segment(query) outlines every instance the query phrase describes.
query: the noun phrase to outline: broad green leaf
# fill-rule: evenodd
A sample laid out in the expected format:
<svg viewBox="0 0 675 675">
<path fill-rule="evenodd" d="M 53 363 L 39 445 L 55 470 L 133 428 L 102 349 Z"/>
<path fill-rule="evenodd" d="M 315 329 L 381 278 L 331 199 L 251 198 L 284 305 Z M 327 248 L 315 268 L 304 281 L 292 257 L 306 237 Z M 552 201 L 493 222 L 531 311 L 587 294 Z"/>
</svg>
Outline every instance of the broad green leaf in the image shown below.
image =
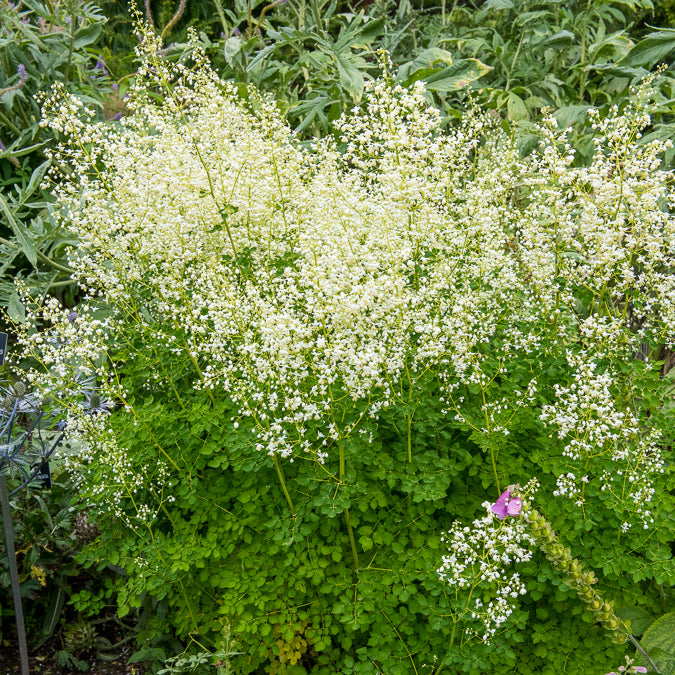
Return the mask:
<svg viewBox="0 0 675 675">
<path fill-rule="evenodd" d="M 100 24 L 93 24 L 77 31 L 75 34 L 73 45 L 75 49 L 79 49 L 96 41 L 101 33 L 102 27 Z"/>
<path fill-rule="evenodd" d="M 537 10 L 536 11 L 524 12 L 518 13 L 514 21 L 514 25 L 520 25 L 530 27 L 537 21 L 540 19 L 546 19 L 548 23 L 552 23 L 553 16 L 549 10 Z"/>
<path fill-rule="evenodd" d="M 644 66 L 651 68 L 657 65 L 670 54 L 675 50 L 675 29 L 668 29 L 664 28 L 649 34 L 645 38 L 635 45 L 625 57 L 619 61 L 619 65 L 630 66 Z"/>
<path fill-rule="evenodd" d="M 457 61 L 450 66 L 441 70 L 436 74 L 431 76 L 426 79 L 428 90 L 440 93 L 455 91 L 464 88 L 474 81 L 493 69 L 477 59 L 462 59 Z"/>
<path fill-rule="evenodd" d="M 10 297 L 7 309 L 7 313 L 11 320 L 19 324 L 24 322 L 26 318 L 25 308 L 18 295 L 15 291 Z"/>
<path fill-rule="evenodd" d="M 526 105 L 522 98 L 513 92 L 508 92 L 507 111 L 508 118 L 512 121 L 525 120 L 529 119 L 530 116 Z"/>
<path fill-rule="evenodd" d="M 46 171 L 51 164 L 51 160 L 47 160 L 39 165 L 33 172 L 30 180 L 26 188 L 22 193 L 20 203 L 21 205 L 25 204 L 26 200 L 31 196 L 42 180 Z"/>
<path fill-rule="evenodd" d="M 449 51 L 436 47 L 432 47 L 421 51 L 411 63 L 411 71 L 414 72 L 419 69 L 432 67 L 441 64 L 448 66 L 452 66 L 452 56 Z"/>
<path fill-rule="evenodd" d="M 553 114 L 558 123 L 559 127 L 564 128 L 583 121 L 587 118 L 588 111 L 591 107 L 590 105 L 575 105 L 565 106 L 558 109 Z"/>
<path fill-rule="evenodd" d="M 575 38 L 574 34 L 567 30 L 563 30 L 533 44 L 532 47 L 541 47 L 557 49 L 568 46 L 573 43 Z"/>
<path fill-rule="evenodd" d="M 11 228 L 24 254 L 31 264 L 35 267 L 37 260 L 37 253 L 33 242 L 24 230 L 23 226 L 19 224 L 5 198 L 0 193 L 0 208 L 4 213 Z"/>
<path fill-rule="evenodd" d="M 640 642 L 642 646 L 655 663 L 661 675 L 675 675 L 675 612 L 671 612 L 656 620 L 645 632 Z M 644 657 L 639 656 L 638 661 L 643 665 L 648 665 Z"/>
<path fill-rule="evenodd" d="M 377 19 L 371 19 L 365 22 L 359 29 L 357 35 L 355 35 L 351 43 L 351 47 L 364 47 L 372 42 L 383 32 L 383 28 L 387 20 L 385 16 Z"/>
<path fill-rule="evenodd" d="M 228 65 L 232 66 L 234 62 L 234 59 L 241 49 L 243 42 L 242 38 L 237 36 L 232 36 L 225 41 L 223 49 L 223 54 Z"/>
<path fill-rule="evenodd" d="M 401 65 L 397 72 L 396 79 L 403 82 L 408 86 L 418 80 L 424 79 L 429 75 L 434 73 L 440 65 L 452 66 L 452 57 L 450 52 L 440 48 L 435 47 L 422 50 L 415 59 Z"/>
<path fill-rule="evenodd" d="M 512 9 L 514 6 L 513 0 L 488 0 L 484 3 L 483 8 L 487 10 L 496 10 L 494 11 Z"/>
<path fill-rule="evenodd" d="M 619 65 L 612 63 L 605 63 L 601 64 L 590 64 L 583 69 L 588 71 L 593 70 L 600 71 L 607 74 L 619 77 L 642 78 L 646 76 L 649 72 L 647 69 L 641 68 L 637 68 Z"/>
<path fill-rule="evenodd" d="M 633 607 L 626 607 L 616 610 L 616 613 L 619 618 L 630 621 L 631 633 L 637 637 L 641 636 L 645 631 L 653 622 L 653 617 L 645 608 L 638 606 Z"/>
<path fill-rule="evenodd" d="M 362 72 L 352 63 L 348 59 L 336 58 L 341 83 L 345 90 L 355 99 L 359 99 L 363 91 L 364 83 L 364 77 Z"/>
</svg>

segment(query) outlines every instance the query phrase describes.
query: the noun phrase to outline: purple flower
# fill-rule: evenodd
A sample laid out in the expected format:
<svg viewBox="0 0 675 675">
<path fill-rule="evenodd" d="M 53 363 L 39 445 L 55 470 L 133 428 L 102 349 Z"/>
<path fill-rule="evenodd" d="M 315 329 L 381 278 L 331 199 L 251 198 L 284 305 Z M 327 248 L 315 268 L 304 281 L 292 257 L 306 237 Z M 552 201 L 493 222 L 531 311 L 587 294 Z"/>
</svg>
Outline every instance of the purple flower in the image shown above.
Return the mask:
<svg viewBox="0 0 675 675">
<path fill-rule="evenodd" d="M 234 27 L 232 32 L 234 36 L 240 36 L 241 34 L 241 32 L 239 28 L 238 27 Z"/>
<path fill-rule="evenodd" d="M 120 112 L 118 112 L 110 119 L 115 120 L 120 120 L 122 117 L 122 113 Z"/>
<path fill-rule="evenodd" d="M 76 320 L 78 316 L 78 313 L 75 311 L 73 311 L 68 314 L 68 318 L 69 322 L 74 323 Z"/>
<path fill-rule="evenodd" d="M 0 151 L 5 151 L 6 149 L 6 148 L 0 139 Z"/>
<path fill-rule="evenodd" d="M 26 69 L 24 64 L 20 63 L 19 63 L 17 67 L 17 72 L 20 78 L 20 82 L 21 86 L 25 81 L 26 79 Z"/>
<path fill-rule="evenodd" d="M 646 667 L 642 666 L 635 666 L 634 669 L 636 673 L 647 673 L 648 671 Z"/>
<path fill-rule="evenodd" d="M 100 70 L 101 71 L 103 75 L 108 75 L 108 72 L 104 62 L 99 54 L 95 65 L 94 66 L 95 71 L 96 70 Z"/>
<path fill-rule="evenodd" d="M 117 92 L 119 87 L 118 83 L 113 83 L 111 86 L 112 90 L 116 92 L 116 90 Z"/>
<path fill-rule="evenodd" d="M 503 520 L 508 516 L 515 516 L 521 513 L 522 507 L 522 502 L 520 498 L 516 497 L 512 498 L 510 490 L 507 490 L 502 493 L 495 504 L 491 506 L 491 511 L 496 514 L 499 519 Z"/>
</svg>

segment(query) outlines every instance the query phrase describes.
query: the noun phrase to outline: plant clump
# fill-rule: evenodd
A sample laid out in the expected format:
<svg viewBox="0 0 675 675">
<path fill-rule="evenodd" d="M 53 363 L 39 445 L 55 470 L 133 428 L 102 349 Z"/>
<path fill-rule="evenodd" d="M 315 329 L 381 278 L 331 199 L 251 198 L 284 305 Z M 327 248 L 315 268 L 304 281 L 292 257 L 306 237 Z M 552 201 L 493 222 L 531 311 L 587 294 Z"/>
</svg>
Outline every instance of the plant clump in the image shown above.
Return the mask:
<svg viewBox="0 0 675 675">
<path fill-rule="evenodd" d="M 612 597 L 655 611 L 659 584 L 672 581 L 670 376 L 662 367 L 675 335 L 673 179 L 658 163 L 669 142 L 640 143 L 650 84 L 634 92 L 634 104 L 596 121 L 596 152 L 589 166 L 578 167 L 566 133 L 550 119 L 538 129 L 539 147 L 522 159 L 512 138 L 481 111 L 469 108 L 457 126 L 444 130 L 420 83 L 403 88 L 384 75 L 367 85 L 363 105 L 338 121 L 335 137 L 301 145 L 286 126 L 271 100 L 251 90 L 245 100 L 211 71 L 196 47 L 194 67 L 162 61 L 158 43 L 146 34 L 141 49 L 145 60 L 127 104 L 131 114 L 115 124 L 95 123 L 77 98 L 59 90 L 44 101 L 44 122 L 65 139 L 52 153 L 60 217 L 80 243 L 68 257 L 84 296 L 75 317 L 52 302 L 30 302 L 27 320 L 17 327 L 33 389 L 46 397 L 59 391 L 70 435 L 86 445 L 73 462 L 101 533 L 87 550 L 89 564 L 124 567 L 115 587 L 121 615 L 149 602 L 161 607 L 148 640 L 161 629 L 219 651 L 234 642 L 237 673 L 281 663 L 292 650 L 297 666 L 318 673 L 440 673 L 446 666 L 480 673 L 517 663 L 521 674 L 573 662 L 585 666 L 605 650 L 608 664 L 620 654 L 601 632 L 582 644 L 584 609 L 552 586 L 556 570 L 511 545 L 530 536 L 505 520 L 513 535 L 501 541 L 493 512 L 475 526 L 498 537 L 484 579 L 499 580 L 498 568 L 514 556 L 525 563 L 520 577 L 500 580 L 487 634 L 477 631 L 454 564 L 458 543 L 445 561 L 450 590 L 436 573 L 443 551 L 440 533 L 455 521 L 475 519 L 487 495 L 498 496 L 506 485 L 537 476 L 556 528 L 586 563 L 602 570 Z M 526 617 L 544 602 L 557 649 L 523 652 L 517 631 L 537 631 Z M 78 394 L 83 377 L 97 382 L 95 406 Z M 477 536 L 455 526 L 453 541 Z"/>
</svg>

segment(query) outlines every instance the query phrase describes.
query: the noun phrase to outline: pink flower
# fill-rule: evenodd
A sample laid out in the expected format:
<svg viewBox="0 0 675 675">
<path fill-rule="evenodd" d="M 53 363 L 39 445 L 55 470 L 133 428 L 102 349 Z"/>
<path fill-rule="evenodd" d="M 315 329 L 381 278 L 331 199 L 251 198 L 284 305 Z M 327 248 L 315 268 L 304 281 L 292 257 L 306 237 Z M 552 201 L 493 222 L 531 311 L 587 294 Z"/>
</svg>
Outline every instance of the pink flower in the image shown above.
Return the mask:
<svg viewBox="0 0 675 675">
<path fill-rule="evenodd" d="M 634 669 L 636 673 L 646 673 L 648 672 L 646 667 L 642 666 L 635 666 Z"/>
<path fill-rule="evenodd" d="M 510 490 L 507 490 L 502 493 L 494 505 L 492 505 L 491 510 L 500 520 L 504 520 L 508 516 L 515 516 L 521 513 L 522 507 L 522 502 L 520 498 L 516 497 L 512 498 Z"/>
</svg>

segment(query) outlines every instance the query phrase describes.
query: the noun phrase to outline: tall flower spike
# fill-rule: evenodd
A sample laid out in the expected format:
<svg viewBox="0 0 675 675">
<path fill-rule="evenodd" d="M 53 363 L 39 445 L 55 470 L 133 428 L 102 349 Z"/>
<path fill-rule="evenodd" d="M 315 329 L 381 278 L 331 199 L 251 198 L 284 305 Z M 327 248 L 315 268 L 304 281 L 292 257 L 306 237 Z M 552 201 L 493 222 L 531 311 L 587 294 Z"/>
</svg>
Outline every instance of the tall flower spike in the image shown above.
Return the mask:
<svg viewBox="0 0 675 675">
<path fill-rule="evenodd" d="M 576 559 L 572 558 L 571 551 L 560 542 L 556 534 L 544 516 L 525 502 L 522 506 L 523 516 L 528 523 L 531 536 L 547 558 L 554 566 L 562 571 L 565 584 L 575 591 L 592 612 L 596 620 L 600 622 L 605 628 L 613 634 L 613 642 L 623 643 L 631 639 L 630 623 L 622 620 L 615 614 L 612 603 L 604 600 L 592 586 L 598 581 L 593 572 L 586 571 L 581 563 Z"/>
</svg>

